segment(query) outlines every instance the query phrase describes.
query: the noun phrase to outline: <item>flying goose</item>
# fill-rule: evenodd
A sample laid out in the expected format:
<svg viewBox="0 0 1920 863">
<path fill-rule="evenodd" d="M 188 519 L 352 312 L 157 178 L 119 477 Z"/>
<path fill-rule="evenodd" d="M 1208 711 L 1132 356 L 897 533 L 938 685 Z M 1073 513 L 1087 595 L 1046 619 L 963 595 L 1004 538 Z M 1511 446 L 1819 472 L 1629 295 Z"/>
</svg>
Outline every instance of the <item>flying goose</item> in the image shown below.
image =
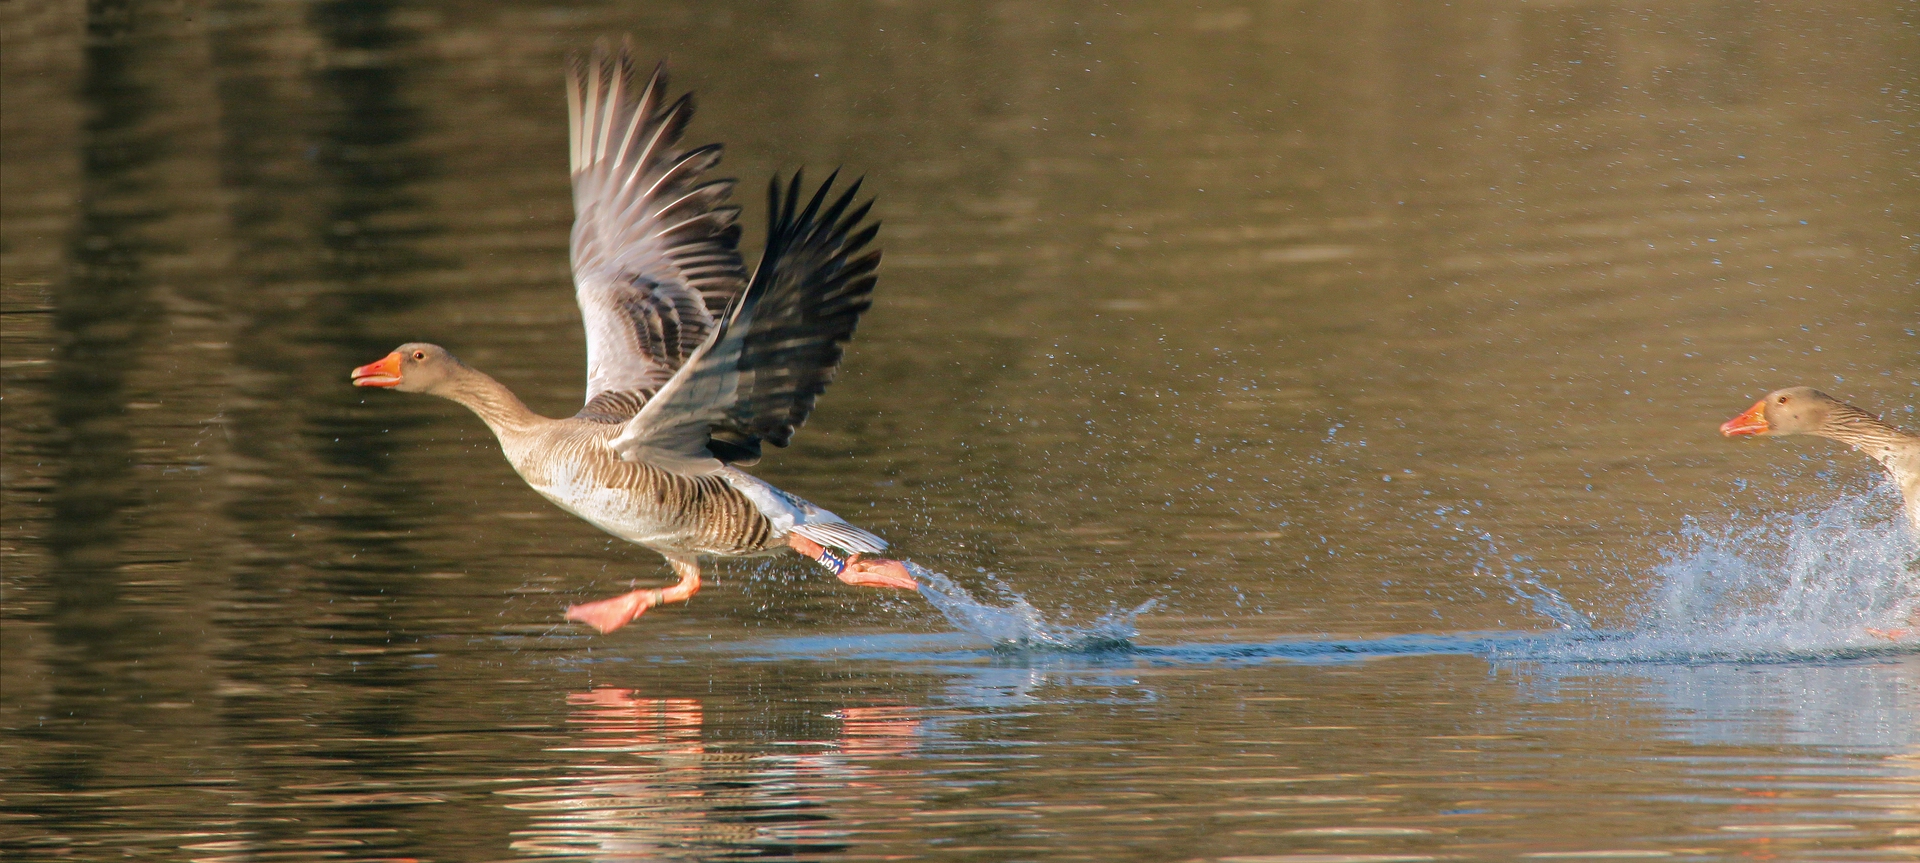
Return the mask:
<svg viewBox="0 0 1920 863">
<path fill-rule="evenodd" d="M 777 175 L 770 184 L 767 246 L 750 277 L 739 251 L 738 207 L 727 203 L 735 181 L 701 178 L 721 158 L 721 145 L 675 149 L 694 110 L 690 93 L 666 104 L 667 75 L 663 63 L 637 92 L 630 46 L 612 52 L 604 43 L 570 63 L 568 95 L 575 220 L 570 243 L 574 281 L 587 339 L 587 400 L 576 416 L 557 419 L 536 415 L 503 385 L 434 344 L 409 343 L 351 373 L 354 385 L 435 394 L 467 406 L 492 429 L 513 469 L 539 494 L 604 531 L 662 553 L 680 580 L 671 587 L 642 589 L 569 608 L 565 616 L 607 634 L 662 603 L 684 602 L 700 589 L 700 556 L 758 556 L 790 547 L 828 567 L 846 584 L 901 589 L 918 587 L 902 563 L 881 557 L 886 541 L 738 469 L 758 460 L 763 442 L 785 447 L 831 379 L 859 318 L 870 306 L 880 251 L 861 252 L 877 234 L 878 223 L 864 224 L 872 202 L 854 205 L 859 180 L 834 197 L 832 176 L 807 198 L 798 171 L 783 191 Z"/>
</svg>

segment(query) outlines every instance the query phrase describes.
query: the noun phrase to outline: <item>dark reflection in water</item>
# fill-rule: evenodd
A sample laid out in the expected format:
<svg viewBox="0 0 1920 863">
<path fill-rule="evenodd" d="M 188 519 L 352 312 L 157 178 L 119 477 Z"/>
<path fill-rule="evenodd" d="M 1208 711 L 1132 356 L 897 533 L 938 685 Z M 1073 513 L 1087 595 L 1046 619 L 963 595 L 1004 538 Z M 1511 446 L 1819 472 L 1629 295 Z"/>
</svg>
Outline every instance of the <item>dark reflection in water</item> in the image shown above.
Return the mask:
<svg viewBox="0 0 1920 863">
<path fill-rule="evenodd" d="M 0 163 L 0 855 L 24 859 L 831 859 L 1270 860 L 1658 853 L 1674 859 L 1912 857 L 1916 813 L 1915 656 L 1853 644 L 1852 610 L 1894 608 L 1913 571 L 1878 567 L 1901 553 L 1870 464 L 1818 442 L 1736 446 L 1712 427 L 1771 386 L 1815 383 L 1917 426 L 1920 178 L 1912 169 L 1920 38 L 1901 3 L 1226 3 L 1180 6 L 604 3 L 96 2 L 0 5 Z M 568 286 L 563 57 L 598 36 L 626 32 L 700 96 L 690 142 L 726 141 L 726 171 L 754 189 L 773 171 L 843 165 L 878 193 L 887 264 L 845 369 L 796 443 L 755 470 L 876 530 L 968 591 L 1074 625 L 1157 598 L 1131 651 L 1036 655 L 975 645 L 920 599 L 853 594 L 792 560 L 719 565 L 697 602 L 607 640 L 556 626 L 568 600 L 666 576 L 656 556 L 604 537 L 526 491 L 476 421 L 449 404 L 352 389 L 345 370 L 416 337 L 444 343 L 551 415 L 578 405 L 583 348 Z M 1583 620 L 1659 651 L 1573 663 L 1580 652 L 1500 653 Z M 1707 659 L 1752 657 L 1777 632 L 1798 651 L 1765 664 Z M 1755 599 L 1787 581 L 1819 615 Z M 1660 597 L 1690 613 L 1647 619 Z"/>
<path fill-rule="evenodd" d="M 227 644 L 220 662 L 234 674 L 221 718 L 240 748 L 258 753 L 243 764 L 257 804 L 242 811 L 246 847 L 300 846 L 320 832 L 391 837 L 394 852 L 431 857 L 440 831 L 409 829 L 411 807 L 441 801 L 407 790 L 423 766 L 408 748 L 387 742 L 418 727 L 425 704 L 419 665 L 408 660 L 420 632 L 411 613 L 421 563 L 405 538 L 422 523 L 404 504 L 410 490 L 391 476 L 391 462 L 368 442 L 417 419 L 355 410 L 356 394 L 316 370 L 355 365 L 385 339 L 367 334 L 366 317 L 411 307 L 405 276 L 433 265 L 417 246 L 435 231 L 416 185 L 431 174 L 431 161 L 416 150 L 423 122 L 407 91 L 417 68 L 414 40 L 389 2 L 326 2 L 307 5 L 297 23 L 314 41 L 311 51 L 285 57 L 286 11 L 273 4 L 238 4 L 237 24 L 214 37 L 225 54 L 256 61 L 223 87 L 227 136 L 222 169 L 244 190 L 234 204 L 236 278 L 225 302 L 236 317 L 231 339 L 235 397 L 222 413 L 234 488 L 225 507 L 237 529 L 224 624 L 243 636 Z M 304 722 L 302 705 L 284 698 L 289 683 L 312 692 L 345 735 L 306 756 L 328 768 L 324 781 L 283 789 L 273 780 L 278 722 Z M 280 807 L 368 788 L 392 789 L 365 800 L 346 793 L 314 821 L 285 819 Z M 272 669 L 316 654 L 330 658 L 308 681 L 287 681 Z"/>
<path fill-rule="evenodd" d="M 152 22 L 124 3 L 99 2 L 88 5 L 81 98 L 89 107 L 80 135 L 83 184 L 68 279 L 54 295 L 53 326 L 66 337 L 56 347 L 50 379 L 52 428 L 45 452 L 60 466 L 53 481 L 46 543 L 49 553 L 50 718 L 26 734 L 50 756 L 31 765 L 32 782 L 48 790 L 79 791 L 94 787 L 112 772 L 117 746 L 134 719 L 122 698 L 101 698 L 104 692 L 139 693 L 140 676 L 131 669 L 155 647 L 145 616 L 123 603 L 123 535 L 138 499 L 128 480 L 135 461 L 128 417 L 126 375 L 152 334 L 156 310 L 147 259 L 164 242 L 152 232 L 169 202 L 155 192 L 152 171 L 172 142 L 157 121 L 155 67 L 168 59 Z M 63 804 L 44 808 L 49 823 L 85 824 L 99 813 Z M 101 734 L 95 723 L 120 730 Z"/>
</svg>

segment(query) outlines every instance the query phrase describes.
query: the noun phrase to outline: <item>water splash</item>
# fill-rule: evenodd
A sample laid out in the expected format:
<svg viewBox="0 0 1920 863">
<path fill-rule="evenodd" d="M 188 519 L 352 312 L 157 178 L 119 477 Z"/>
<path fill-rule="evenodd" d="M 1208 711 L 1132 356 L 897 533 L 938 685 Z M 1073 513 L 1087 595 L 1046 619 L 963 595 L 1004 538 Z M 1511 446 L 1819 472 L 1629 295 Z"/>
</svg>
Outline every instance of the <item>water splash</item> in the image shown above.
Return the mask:
<svg viewBox="0 0 1920 863">
<path fill-rule="evenodd" d="M 1497 542 L 1492 534 L 1483 530 L 1473 529 L 1471 535 L 1480 548 L 1480 557 L 1474 568 L 1475 575 L 1499 582 L 1507 592 L 1509 604 L 1527 603 L 1535 614 L 1548 619 L 1559 629 L 1576 637 L 1586 637 L 1595 632 L 1591 617 L 1574 606 L 1564 595 L 1540 579 L 1547 572 L 1524 565 L 1530 559 L 1523 554 L 1504 559 Z"/>
<path fill-rule="evenodd" d="M 1549 619 L 1560 629 L 1576 637 L 1589 637 L 1595 632 L 1589 616 L 1575 607 L 1557 590 L 1541 581 L 1538 573 L 1528 570 L 1516 571 L 1506 571 L 1501 576 L 1518 599 L 1527 601 L 1535 613 Z"/>
<path fill-rule="evenodd" d="M 1138 616 L 1153 608 L 1158 600 L 1149 600 L 1129 610 L 1114 609 L 1083 628 L 1049 621 L 1019 594 L 1004 586 L 998 587 L 1005 605 L 997 605 L 981 601 L 947 577 L 909 562 L 905 564 L 920 583 L 920 594 L 957 628 L 991 643 L 998 652 L 1042 652 L 1091 653 L 1132 650 Z"/>
<path fill-rule="evenodd" d="M 1498 650 L 1495 657 L 1582 661 L 1770 661 L 1876 653 L 1900 647 L 1870 633 L 1869 628 L 1902 629 L 1920 608 L 1920 544 L 1898 517 L 1888 519 L 1878 492 L 1847 496 L 1822 509 L 1712 530 L 1690 521 L 1679 534 L 1680 545 L 1653 569 L 1654 588 L 1646 598 L 1631 609 L 1631 625 L 1619 631 L 1595 631 L 1582 637 L 1540 639 Z"/>
<path fill-rule="evenodd" d="M 1920 613 L 1920 537 L 1912 536 L 1899 516 L 1887 516 L 1887 485 L 1866 494 L 1846 495 L 1825 508 L 1711 528 L 1690 520 L 1683 527 L 1672 550 L 1651 570 L 1652 591 L 1629 609 L 1627 626 L 1601 629 L 1519 557 L 1502 558 L 1490 533 L 1477 534 L 1487 550 L 1478 569 L 1507 587 L 1514 603 L 1525 602 L 1556 626 L 1547 633 L 1471 633 L 1391 637 L 1337 642 L 1285 639 L 1269 643 L 1135 647 L 1136 619 L 1157 603 L 1112 610 L 1083 628 L 1049 620 L 1015 591 L 996 584 L 1001 603 L 982 601 L 947 577 L 908 562 L 924 598 L 959 631 L 986 641 L 999 653 L 1122 654 L 1147 662 L 1291 661 L 1331 662 L 1404 655 L 1471 654 L 1497 661 L 1668 663 L 1781 662 L 1911 654 L 1920 648 L 1914 636 L 1893 643 L 1869 631 L 1908 628 Z"/>
</svg>

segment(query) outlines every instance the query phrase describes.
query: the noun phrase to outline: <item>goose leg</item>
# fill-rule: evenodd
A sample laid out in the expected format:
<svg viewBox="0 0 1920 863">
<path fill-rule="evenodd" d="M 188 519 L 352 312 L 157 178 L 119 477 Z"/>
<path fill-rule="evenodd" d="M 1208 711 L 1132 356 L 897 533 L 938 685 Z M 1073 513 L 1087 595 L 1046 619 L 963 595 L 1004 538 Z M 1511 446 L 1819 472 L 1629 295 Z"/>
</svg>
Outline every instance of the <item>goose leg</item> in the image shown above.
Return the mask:
<svg viewBox="0 0 1920 863">
<path fill-rule="evenodd" d="M 797 534 L 789 534 L 788 543 L 794 550 L 834 571 L 840 580 L 850 585 L 912 590 L 918 590 L 917 582 L 900 561 L 885 558 L 856 555 L 844 561 L 823 547 Z"/>
<path fill-rule="evenodd" d="M 1910 616 L 1906 627 L 1883 629 L 1866 626 L 1865 631 L 1872 636 L 1890 641 L 1901 641 L 1911 634 L 1920 633 L 1920 609 L 1916 609 Z"/>
<path fill-rule="evenodd" d="M 641 589 L 608 599 L 572 606 L 566 612 L 566 620 L 585 623 L 603 634 L 619 629 L 648 610 L 666 603 L 688 601 L 700 588 L 700 571 L 697 559 L 691 556 L 667 555 L 668 561 L 681 580 L 672 587 Z"/>
<path fill-rule="evenodd" d="M 1866 627 L 1865 630 L 1869 635 L 1889 641 L 1901 641 L 1910 635 L 1920 631 L 1920 611 L 1916 611 L 1910 618 L 1907 627 L 1885 629 Z"/>
</svg>

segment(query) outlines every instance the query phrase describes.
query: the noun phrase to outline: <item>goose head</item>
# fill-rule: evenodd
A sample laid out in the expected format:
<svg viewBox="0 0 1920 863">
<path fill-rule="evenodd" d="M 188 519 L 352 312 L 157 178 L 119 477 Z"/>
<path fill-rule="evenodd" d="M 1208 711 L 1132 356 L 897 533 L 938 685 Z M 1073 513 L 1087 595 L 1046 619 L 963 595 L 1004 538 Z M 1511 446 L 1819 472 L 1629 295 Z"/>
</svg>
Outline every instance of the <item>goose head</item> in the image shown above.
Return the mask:
<svg viewBox="0 0 1920 863">
<path fill-rule="evenodd" d="M 427 343 L 408 343 L 400 346 L 379 361 L 352 369 L 351 376 L 354 386 L 392 388 L 400 391 L 435 393 L 450 382 L 462 376 L 469 369 L 443 347 Z"/>
<path fill-rule="evenodd" d="M 1769 393 L 1746 411 L 1721 425 L 1721 433 L 1726 436 L 1817 434 L 1826 429 L 1835 409 L 1844 405 L 1840 401 L 1822 392 L 1809 387 L 1789 387 Z"/>
</svg>

